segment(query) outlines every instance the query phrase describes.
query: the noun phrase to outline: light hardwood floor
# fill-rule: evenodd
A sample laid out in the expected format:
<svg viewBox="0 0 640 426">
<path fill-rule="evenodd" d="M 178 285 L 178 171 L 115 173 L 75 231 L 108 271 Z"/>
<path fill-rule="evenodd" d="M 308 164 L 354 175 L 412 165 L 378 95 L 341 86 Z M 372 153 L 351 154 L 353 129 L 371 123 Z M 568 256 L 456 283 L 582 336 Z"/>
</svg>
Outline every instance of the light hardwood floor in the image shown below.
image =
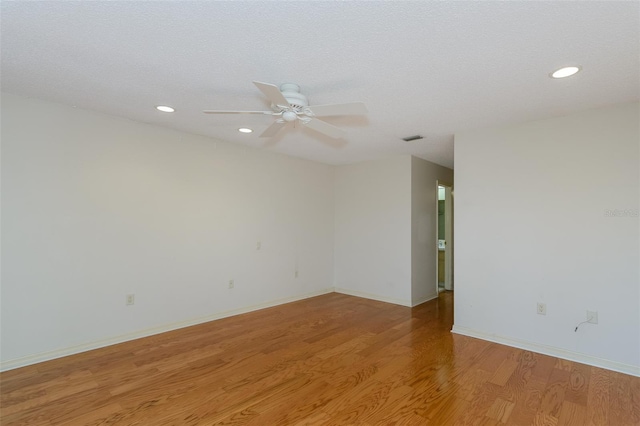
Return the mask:
<svg viewBox="0 0 640 426">
<path fill-rule="evenodd" d="M 335 293 L 158 335 L 11 371 L 0 374 L 1 412 L 0 425 L 212 425 L 216 424 L 279 425 L 499 425 L 640 425 L 640 378 L 562 360 L 450 333 L 452 322 L 452 293 L 444 292 L 439 298 L 412 309 Z"/>
</svg>

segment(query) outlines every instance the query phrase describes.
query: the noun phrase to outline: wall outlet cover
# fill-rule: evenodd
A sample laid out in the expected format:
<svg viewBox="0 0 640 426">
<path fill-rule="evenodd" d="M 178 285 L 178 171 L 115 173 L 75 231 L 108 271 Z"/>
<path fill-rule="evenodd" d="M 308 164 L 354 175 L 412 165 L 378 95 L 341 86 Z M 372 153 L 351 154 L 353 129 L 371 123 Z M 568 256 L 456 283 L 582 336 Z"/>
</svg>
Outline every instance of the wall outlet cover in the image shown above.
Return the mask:
<svg viewBox="0 0 640 426">
<path fill-rule="evenodd" d="M 537 305 L 537 313 L 540 315 L 546 315 L 546 304 L 544 303 L 538 302 Z"/>
</svg>

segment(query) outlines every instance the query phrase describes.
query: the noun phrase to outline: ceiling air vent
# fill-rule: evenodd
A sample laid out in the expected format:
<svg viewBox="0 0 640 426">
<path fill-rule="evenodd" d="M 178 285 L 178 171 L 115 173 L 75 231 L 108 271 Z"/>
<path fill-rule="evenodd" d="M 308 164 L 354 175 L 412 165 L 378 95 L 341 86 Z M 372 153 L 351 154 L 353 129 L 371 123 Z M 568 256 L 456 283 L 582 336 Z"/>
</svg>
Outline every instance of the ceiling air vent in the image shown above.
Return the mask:
<svg viewBox="0 0 640 426">
<path fill-rule="evenodd" d="M 405 142 L 409 142 L 411 141 L 423 139 L 424 137 L 420 135 L 412 135 L 414 136 L 410 136 L 402 138 L 402 140 L 407 141 Z"/>
</svg>

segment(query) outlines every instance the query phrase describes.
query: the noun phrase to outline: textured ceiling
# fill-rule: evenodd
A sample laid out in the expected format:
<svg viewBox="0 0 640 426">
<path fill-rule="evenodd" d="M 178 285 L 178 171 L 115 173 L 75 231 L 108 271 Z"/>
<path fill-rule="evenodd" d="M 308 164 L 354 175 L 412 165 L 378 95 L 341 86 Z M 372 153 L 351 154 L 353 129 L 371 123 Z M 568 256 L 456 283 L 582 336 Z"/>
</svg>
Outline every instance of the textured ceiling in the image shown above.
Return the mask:
<svg viewBox="0 0 640 426">
<path fill-rule="evenodd" d="M 411 154 L 452 168 L 453 164 L 453 134 L 460 130 L 553 117 L 580 110 L 639 99 L 640 69 L 640 3 L 636 2 L 149 2 L 1 2 L 1 82 L 3 91 L 57 102 L 332 164 L 343 164 L 395 154 Z M 365 101 L 370 113 L 365 117 L 326 118 L 349 133 L 345 139 L 333 140 L 306 128 L 297 128 L 267 140 L 257 137 L 273 120 L 267 116 L 203 115 L 201 109 L 264 109 L 269 105 L 252 83 L 252 79 L 272 83 L 297 82 L 313 104 Z M 567 64 L 580 64 L 584 71 L 566 80 L 551 80 L 547 73 Z M 153 107 L 159 104 L 175 106 L 175 114 L 158 113 Z M 418 133 L 426 139 L 406 143 L 400 138 Z M 243 125 L 256 130 L 249 136 L 236 131 Z"/>
</svg>

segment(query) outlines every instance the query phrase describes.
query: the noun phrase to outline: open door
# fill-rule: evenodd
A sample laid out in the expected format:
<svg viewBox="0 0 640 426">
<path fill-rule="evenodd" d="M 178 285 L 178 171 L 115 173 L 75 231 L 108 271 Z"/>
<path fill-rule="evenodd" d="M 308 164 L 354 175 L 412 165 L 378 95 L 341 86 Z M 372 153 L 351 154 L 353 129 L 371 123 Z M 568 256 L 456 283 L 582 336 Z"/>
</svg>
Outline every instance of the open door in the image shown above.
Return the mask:
<svg viewBox="0 0 640 426">
<path fill-rule="evenodd" d="M 438 203 L 437 226 L 437 275 L 436 283 L 438 292 L 453 290 L 453 207 L 452 186 L 441 182 L 437 182 Z"/>
</svg>

